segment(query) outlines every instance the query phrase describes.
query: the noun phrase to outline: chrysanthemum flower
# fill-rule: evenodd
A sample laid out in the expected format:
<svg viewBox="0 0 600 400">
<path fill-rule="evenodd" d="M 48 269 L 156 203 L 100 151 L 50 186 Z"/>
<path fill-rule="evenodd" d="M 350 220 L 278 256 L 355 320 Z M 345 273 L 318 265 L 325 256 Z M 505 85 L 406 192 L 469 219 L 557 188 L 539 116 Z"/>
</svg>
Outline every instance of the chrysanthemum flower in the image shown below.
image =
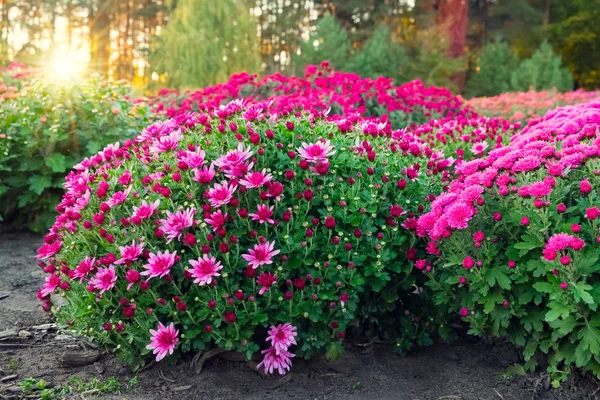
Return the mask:
<svg viewBox="0 0 600 400">
<path fill-rule="evenodd" d="M 257 205 L 257 212 L 248 215 L 255 221 L 259 221 L 260 225 L 266 222 L 273 224 L 276 222 L 272 219 L 273 214 L 274 206 L 269 207 L 265 204 Z"/>
<path fill-rule="evenodd" d="M 248 265 L 255 269 L 262 265 L 270 264 L 274 263 L 273 262 L 272 258 L 276 255 L 280 253 L 280 250 L 274 250 L 275 242 L 266 242 L 266 243 L 254 245 L 254 249 L 249 249 L 247 254 L 243 254 L 241 257 L 248 261 Z"/>
<path fill-rule="evenodd" d="M 120 251 L 121 259 L 114 263 L 119 265 L 134 261 L 143 253 L 144 247 L 144 243 L 143 241 L 138 244 L 137 245 L 134 239 L 131 244 L 126 246 L 119 246 Z"/>
<path fill-rule="evenodd" d="M 538 198 L 544 197 L 548 195 L 552 192 L 552 187 L 546 183 L 544 182 L 533 182 L 529 187 L 528 191 L 529 195 L 533 197 Z"/>
<path fill-rule="evenodd" d="M 210 257 L 204 253 L 203 257 L 196 260 L 189 260 L 189 262 L 193 268 L 190 272 L 190 275 L 195 278 L 194 283 L 197 283 L 201 286 L 212 283 L 213 277 L 220 276 L 218 272 L 223 268 L 220 262 L 214 257 Z"/>
<path fill-rule="evenodd" d="M 73 273 L 73 279 L 80 279 L 81 283 L 85 277 L 89 274 L 93 267 L 95 262 L 95 258 L 90 259 L 87 255 L 84 260 L 80 262 L 80 263 L 75 269 Z"/>
<path fill-rule="evenodd" d="M 464 202 L 460 201 L 451 205 L 446 209 L 445 214 L 447 218 L 448 225 L 453 228 L 459 229 L 463 229 L 468 226 L 468 222 L 476 212 L 475 208 Z"/>
<path fill-rule="evenodd" d="M 114 287 L 117 280 L 117 274 L 116 276 L 114 265 L 112 265 L 108 268 L 99 268 L 95 276 L 90 280 L 90 284 L 97 290 L 99 290 L 101 294 L 108 290 L 112 289 Z"/>
<path fill-rule="evenodd" d="M 207 185 L 211 183 L 215 176 L 215 171 L 213 162 L 209 167 L 203 165 L 202 170 L 198 168 L 194 169 L 194 177 L 191 179 L 202 184 L 206 184 Z"/>
<path fill-rule="evenodd" d="M 134 206 L 133 208 L 134 214 L 132 215 L 139 218 L 142 220 L 149 218 L 156 213 L 160 204 L 160 200 L 157 200 L 152 203 L 148 203 L 146 200 L 142 200 L 142 204 L 138 207 Z"/>
<path fill-rule="evenodd" d="M 320 141 L 312 144 L 302 143 L 302 147 L 297 148 L 298 153 L 300 157 L 310 162 L 327 162 L 327 158 L 335 153 L 334 147 L 331 144 L 329 140 L 324 142 Z"/>
<path fill-rule="evenodd" d="M 296 345 L 295 335 L 297 337 L 296 328 L 289 323 L 284 324 L 280 324 L 276 326 L 271 326 L 268 332 L 268 336 L 266 339 L 267 342 L 271 342 L 271 346 L 275 349 L 276 354 L 280 354 L 281 352 L 286 351 L 292 345 Z"/>
<path fill-rule="evenodd" d="M 261 295 L 270 290 L 270 288 L 276 281 L 276 274 L 272 274 L 269 272 L 262 272 L 257 279 L 257 283 L 261 286 L 261 290 L 260 288 L 259 293 Z"/>
<path fill-rule="evenodd" d="M 237 185 L 231 185 L 224 181 L 221 184 L 217 183 L 208 191 L 207 196 L 211 206 L 216 208 L 227 204 L 232 200 L 233 195 L 237 188 Z"/>
<path fill-rule="evenodd" d="M 174 252 L 170 254 L 168 250 L 163 253 L 159 251 L 157 254 L 151 253 L 150 254 L 148 259 L 148 263 L 144 265 L 145 271 L 141 272 L 141 275 L 148 276 L 148 280 L 154 277 L 162 277 L 166 275 L 170 272 L 170 268 L 174 265 L 176 253 Z"/>
<path fill-rule="evenodd" d="M 167 354 L 172 355 L 174 351 L 175 346 L 178 341 L 178 337 L 179 331 L 175 329 L 174 324 L 172 323 L 166 327 L 160 322 L 159 322 L 157 330 L 150 329 L 149 331 L 151 335 L 151 343 L 145 347 L 149 350 L 153 350 L 153 354 L 155 354 L 157 362 L 165 358 Z"/>
<path fill-rule="evenodd" d="M 55 289 L 59 286 L 61 282 L 61 278 L 57 275 L 55 274 L 51 274 L 45 279 L 45 283 L 40 291 L 44 298 L 45 297 L 46 297 L 53 293 Z"/>
<path fill-rule="evenodd" d="M 272 174 L 267 174 L 265 168 L 261 172 L 255 171 L 248 173 L 244 178 L 240 180 L 240 184 L 248 189 L 257 188 L 261 187 L 274 179 L 273 178 Z"/>
<path fill-rule="evenodd" d="M 227 173 L 237 168 L 252 156 L 252 152 L 251 148 L 245 149 L 243 144 L 241 142 L 236 149 L 230 151 L 224 155 L 220 157 L 213 163 L 218 167 Z"/>
<path fill-rule="evenodd" d="M 193 208 L 189 208 L 184 211 L 178 211 L 174 213 L 167 211 L 167 218 L 159 221 L 161 230 L 164 232 L 167 238 L 167 243 L 171 242 L 172 240 L 176 238 L 179 240 L 182 236 L 183 230 L 192 226 L 194 221 L 194 217 L 196 210 Z"/>
<path fill-rule="evenodd" d="M 108 200 L 107 203 L 111 208 L 115 206 L 116 205 L 122 204 L 127 198 L 131 191 L 131 187 L 129 187 L 124 191 L 119 191 L 115 193 L 114 194 L 111 199 Z"/>
<path fill-rule="evenodd" d="M 217 211 L 210 214 L 209 218 L 206 218 L 203 220 L 207 223 L 212 226 L 214 232 L 224 227 L 227 220 L 228 215 L 227 213 L 223 213 L 221 210 L 217 210 Z"/>
<path fill-rule="evenodd" d="M 282 375 L 287 374 L 285 373 L 291 369 L 292 364 L 291 360 L 295 355 L 291 353 L 286 350 L 277 352 L 273 346 L 268 349 L 264 350 L 261 352 L 264 356 L 263 361 L 257 365 L 257 368 L 264 368 L 266 374 L 267 373 L 272 374 L 275 369 Z"/>
</svg>

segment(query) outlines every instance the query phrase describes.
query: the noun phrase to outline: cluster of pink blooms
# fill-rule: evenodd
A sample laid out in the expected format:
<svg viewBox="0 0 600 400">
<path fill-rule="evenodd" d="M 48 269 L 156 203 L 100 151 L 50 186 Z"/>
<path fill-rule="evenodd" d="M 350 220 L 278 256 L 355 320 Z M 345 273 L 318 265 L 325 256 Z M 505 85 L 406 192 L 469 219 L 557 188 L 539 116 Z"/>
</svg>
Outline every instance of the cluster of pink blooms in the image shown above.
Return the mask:
<svg viewBox="0 0 600 400">
<path fill-rule="evenodd" d="M 582 89 L 563 93 L 554 90 L 542 91 L 538 92 L 534 91 L 505 93 L 491 97 L 485 97 L 473 98 L 465 101 L 466 104 L 474 109 L 478 112 L 486 115 L 501 116 L 513 122 L 525 121 L 534 118 L 538 118 L 543 115 L 547 111 L 560 106 L 586 103 L 594 100 L 600 98 L 600 91 L 586 91 Z"/>
<path fill-rule="evenodd" d="M 278 73 L 260 78 L 243 72 L 234 76 L 227 82 L 188 93 L 181 94 L 175 90 L 162 90 L 154 97 L 142 100 L 150 102 L 156 112 L 171 117 L 194 111 L 208 111 L 216 109 L 222 104 L 241 97 L 245 98 L 248 102 L 264 101 L 269 103 L 270 111 L 277 113 L 286 112 L 299 106 L 318 115 L 333 109 L 328 118 L 334 120 L 351 116 L 360 116 L 367 117 L 369 113 L 369 102 L 382 106 L 390 113 L 397 111 L 408 114 L 422 112 L 427 119 L 448 116 L 452 117 L 460 115 L 475 116 L 474 111 L 464 107 L 463 101 L 445 88 L 427 87 L 419 79 L 396 86 L 393 83 L 393 79 L 381 77 L 375 79 L 363 78 L 353 73 L 334 71 L 325 60 L 319 67 L 312 65 L 308 66 L 304 77 L 286 76 Z M 386 121 L 386 115 L 380 117 Z"/>
<path fill-rule="evenodd" d="M 270 327 L 266 341 L 271 343 L 269 348 L 262 351 L 264 357 L 262 362 L 258 364 L 258 368 L 263 367 L 266 373 L 272 373 L 276 370 L 282 375 L 286 374 L 291 368 L 292 363 L 291 360 L 295 355 L 288 351 L 290 346 L 297 344 L 295 337 L 297 335 L 296 328 L 289 323 Z"/>
</svg>

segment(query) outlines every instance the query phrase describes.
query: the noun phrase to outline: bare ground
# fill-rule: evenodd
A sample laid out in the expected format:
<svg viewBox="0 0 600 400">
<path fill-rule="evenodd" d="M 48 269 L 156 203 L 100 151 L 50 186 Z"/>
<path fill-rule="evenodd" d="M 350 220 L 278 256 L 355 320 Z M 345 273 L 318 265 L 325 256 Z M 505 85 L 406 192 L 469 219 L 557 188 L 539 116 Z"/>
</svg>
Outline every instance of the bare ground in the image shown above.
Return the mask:
<svg viewBox="0 0 600 400">
<path fill-rule="evenodd" d="M 430 347 L 417 350 L 404 357 L 396 354 L 387 346 L 379 345 L 363 348 L 348 343 L 341 359 L 333 363 L 320 359 L 309 361 L 295 360 L 292 374 L 285 377 L 264 378 L 244 363 L 216 358 L 208 362 L 200 375 L 194 372 L 189 359 L 172 366 L 165 363 L 153 366 L 137 374 L 138 385 L 119 394 L 104 394 L 94 391 L 72 395 L 68 398 L 87 398 L 151 400 L 188 399 L 361 399 L 430 400 L 593 399 L 600 396 L 600 385 L 594 380 L 574 375 L 560 390 L 549 389 L 549 380 L 543 372 L 507 379 L 501 376 L 509 365 L 519 362 L 518 350 L 507 344 L 490 345 L 474 338 L 464 338 L 453 344 L 437 343 Z M 97 362 L 81 367 L 69 368 L 60 363 L 64 352 L 89 350 L 90 346 L 80 340 L 64 336 L 52 329 L 42 330 L 33 327 L 53 322 L 43 310 L 36 298 L 36 292 L 43 282 L 44 275 L 34 262 L 35 251 L 42 241 L 38 235 L 22 234 L 0 234 L 0 399 L 39 398 L 39 391 L 28 395 L 19 391 L 18 382 L 30 377 L 44 380 L 56 387 L 68 384 L 71 377 L 77 377 L 85 381 L 95 378 L 104 381 L 113 376 L 123 383 L 129 382 L 135 375 L 111 354 L 105 351 Z M 21 337 L 3 338 L 1 333 L 10 330 L 21 332 Z"/>
</svg>

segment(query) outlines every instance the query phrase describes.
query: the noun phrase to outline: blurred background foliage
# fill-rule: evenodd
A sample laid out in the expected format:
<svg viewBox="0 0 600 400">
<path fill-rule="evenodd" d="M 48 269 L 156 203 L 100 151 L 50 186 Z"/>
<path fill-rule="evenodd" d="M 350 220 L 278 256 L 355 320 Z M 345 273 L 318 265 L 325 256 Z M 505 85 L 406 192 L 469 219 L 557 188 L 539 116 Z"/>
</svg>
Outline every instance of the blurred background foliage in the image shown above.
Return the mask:
<svg viewBox="0 0 600 400">
<path fill-rule="evenodd" d="M 43 68 L 79 63 L 85 71 L 131 82 L 138 92 L 153 92 L 160 88 L 195 88 L 223 82 L 234 72 L 302 74 L 305 66 L 327 59 L 336 69 L 373 77 L 384 75 L 401 82 L 418 78 L 429 84 L 445 86 L 469 96 L 494 95 L 507 90 L 548 89 L 554 87 L 561 91 L 579 88 L 593 89 L 600 86 L 600 0 L 195 0 L 1 0 L 0 5 L 0 63 L 16 61 Z"/>
</svg>

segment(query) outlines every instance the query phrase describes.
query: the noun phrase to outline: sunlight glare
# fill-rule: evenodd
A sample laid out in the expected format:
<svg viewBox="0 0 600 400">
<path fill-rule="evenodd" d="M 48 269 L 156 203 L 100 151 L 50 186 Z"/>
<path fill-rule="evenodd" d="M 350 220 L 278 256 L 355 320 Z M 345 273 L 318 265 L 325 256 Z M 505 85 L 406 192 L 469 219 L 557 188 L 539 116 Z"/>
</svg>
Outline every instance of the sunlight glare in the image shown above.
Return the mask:
<svg viewBox="0 0 600 400">
<path fill-rule="evenodd" d="M 54 53 L 48 65 L 48 74 L 52 80 L 65 81 L 81 78 L 87 67 L 89 62 L 89 54 L 86 52 L 80 52 L 65 48 L 59 48 Z"/>
</svg>

